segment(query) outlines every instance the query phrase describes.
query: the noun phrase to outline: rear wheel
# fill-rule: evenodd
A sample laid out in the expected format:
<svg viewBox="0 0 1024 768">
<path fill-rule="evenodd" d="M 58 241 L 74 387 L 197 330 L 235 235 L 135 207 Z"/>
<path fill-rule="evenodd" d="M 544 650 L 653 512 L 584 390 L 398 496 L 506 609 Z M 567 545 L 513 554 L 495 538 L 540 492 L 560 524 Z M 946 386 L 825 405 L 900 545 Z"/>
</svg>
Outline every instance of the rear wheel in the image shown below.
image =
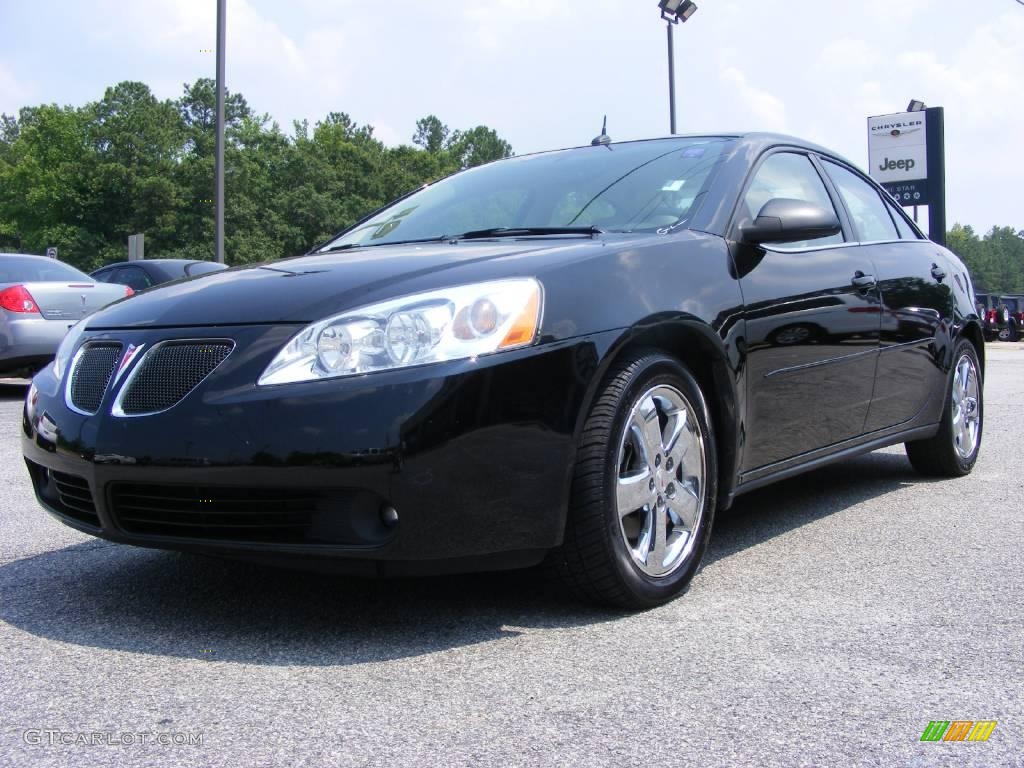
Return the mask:
<svg viewBox="0 0 1024 768">
<path fill-rule="evenodd" d="M 948 395 L 938 433 L 932 438 L 906 443 L 906 452 L 911 463 L 918 472 L 928 476 L 958 477 L 970 474 L 977 459 L 983 430 L 983 384 L 980 374 L 981 368 L 973 343 L 961 339 L 955 350 L 954 359 L 955 363 L 949 375 Z"/>
<path fill-rule="evenodd" d="M 584 428 L 573 481 L 571 504 L 564 545 L 552 553 L 551 561 L 564 582 L 581 597 L 604 604 L 633 609 L 657 606 L 675 597 L 684 590 L 697 571 L 709 538 L 715 507 L 717 468 L 714 439 L 703 394 L 690 372 L 676 360 L 655 351 L 638 352 L 613 368 L 606 378 Z"/>
</svg>

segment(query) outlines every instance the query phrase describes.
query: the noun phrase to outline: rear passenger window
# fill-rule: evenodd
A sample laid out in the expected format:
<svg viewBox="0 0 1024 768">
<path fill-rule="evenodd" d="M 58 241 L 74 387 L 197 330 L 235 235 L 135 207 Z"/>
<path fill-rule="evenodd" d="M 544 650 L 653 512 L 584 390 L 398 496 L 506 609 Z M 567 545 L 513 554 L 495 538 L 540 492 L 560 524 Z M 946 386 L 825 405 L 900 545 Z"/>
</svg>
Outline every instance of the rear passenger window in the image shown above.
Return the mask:
<svg viewBox="0 0 1024 768">
<path fill-rule="evenodd" d="M 899 234 L 883 200 L 875 188 L 850 170 L 826 160 L 824 164 L 846 205 L 856 228 L 860 242 L 885 241 L 900 239 Z"/>
<path fill-rule="evenodd" d="M 135 291 L 141 291 L 146 289 L 152 285 L 152 281 L 143 269 L 133 266 L 123 266 L 118 269 L 114 281 L 120 284 L 126 285 L 130 287 Z"/>
<path fill-rule="evenodd" d="M 916 240 L 920 239 L 908 222 L 899 205 L 896 203 L 887 200 L 886 202 L 897 228 L 900 238 L 904 240 Z"/>
</svg>

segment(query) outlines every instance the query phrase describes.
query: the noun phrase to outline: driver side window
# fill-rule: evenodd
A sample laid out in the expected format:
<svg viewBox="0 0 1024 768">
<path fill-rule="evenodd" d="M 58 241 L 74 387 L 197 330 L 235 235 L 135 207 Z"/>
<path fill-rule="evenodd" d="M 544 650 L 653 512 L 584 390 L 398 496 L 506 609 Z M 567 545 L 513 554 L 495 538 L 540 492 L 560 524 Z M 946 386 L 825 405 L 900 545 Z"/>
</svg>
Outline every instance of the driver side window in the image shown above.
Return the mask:
<svg viewBox="0 0 1024 768">
<path fill-rule="evenodd" d="M 757 170 L 744 197 L 740 213 L 740 225 L 753 221 L 766 203 L 775 198 L 795 199 L 808 202 L 835 213 L 835 209 L 822 180 L 811 161 L 806 155 L 788 152 L 781 152 L 769 156 Z M 797 248 L 824 246 L 841 243 L 845 240 L 840 233 L 829 237 L 806 241 L 780 243 L 772 247 Z"/>
</svg>

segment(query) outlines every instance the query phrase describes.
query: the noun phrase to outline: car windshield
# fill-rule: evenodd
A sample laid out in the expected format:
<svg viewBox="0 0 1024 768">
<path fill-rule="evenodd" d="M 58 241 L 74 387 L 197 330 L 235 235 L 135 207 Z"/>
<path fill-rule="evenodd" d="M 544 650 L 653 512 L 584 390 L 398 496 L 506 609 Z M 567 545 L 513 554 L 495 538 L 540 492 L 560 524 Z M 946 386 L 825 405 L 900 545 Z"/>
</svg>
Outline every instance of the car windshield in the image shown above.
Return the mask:
<svg viewBox="0 0 1024 768">
<path fill-rule="evenodd" d="M 464 233 L 495 229 L 592 228 L 616 232 L 653 231 L 678 224 L 688 217 L 700 193 L 705 189 L 717 165 L 734 140 L 729 138 L 703 137 L 658 140 L 564 150 L 509 159 L 459 173 L 406 197 L 322 247 L 322 251 L 347 245 L 381 245 L 401 241 L 455 237 Z"/>
<path fill-rule="evenodd" d="M 34 258 L 15 255 L 0 255 L 0 283 L 21 282 L 60 282 L 71 281 L 93 283 L 93 279 L 74 268 L 55 260 L 50 259 Z"/>
</svg>

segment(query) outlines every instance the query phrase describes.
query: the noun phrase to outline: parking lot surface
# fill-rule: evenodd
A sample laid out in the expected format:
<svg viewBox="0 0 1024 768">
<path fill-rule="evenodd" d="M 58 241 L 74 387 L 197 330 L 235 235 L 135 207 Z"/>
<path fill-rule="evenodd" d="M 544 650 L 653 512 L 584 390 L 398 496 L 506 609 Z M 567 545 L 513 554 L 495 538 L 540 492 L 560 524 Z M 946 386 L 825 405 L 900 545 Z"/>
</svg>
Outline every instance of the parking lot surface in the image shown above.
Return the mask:
<svg viewBox="0 0 1024 768">
<path fill-rule="evenodd" d="M 630 616 L 591 609 L 548 592 L 535 574 L 521 573 L 380 582 L 298 573 L 104 543 L 61 526 L 37 508 L 20 454 L 17 436 L 24 386 L 0 385 L 0 766 L 514 766 L 519 765 L 1024 766 L 1024 480 L 1024 344 L 989 344 L 983 445 L 975 473 L 963 480 L 926 481 L 914 474 L 900 446 L 848 461 L 742 497 L 733 510 L 718 518 L 704 567 L 685 596 L 662 608 Z M 921 743 L 922 732 L 934 720 L 997 720 L 988 742 Z"/>
</svg>

